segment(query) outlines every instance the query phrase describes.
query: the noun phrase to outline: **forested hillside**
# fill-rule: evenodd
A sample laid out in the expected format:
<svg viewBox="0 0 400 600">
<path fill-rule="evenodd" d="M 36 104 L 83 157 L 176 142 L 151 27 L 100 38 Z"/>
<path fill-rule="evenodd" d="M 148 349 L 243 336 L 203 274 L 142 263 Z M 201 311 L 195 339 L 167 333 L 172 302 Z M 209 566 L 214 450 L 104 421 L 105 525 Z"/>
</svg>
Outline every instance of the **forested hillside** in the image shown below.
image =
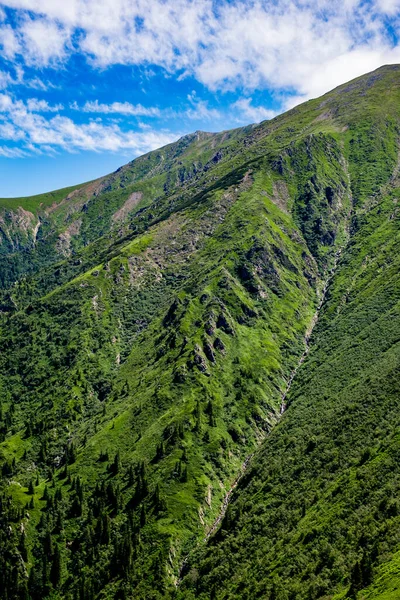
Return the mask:
<svg viewBox="0 0 400 600">
<path fill-rule="evenodd" d="M 392 65 L 362 77 L 262 124 L 215 134 L 199 132 L 137 159 L 101 180 L 37 197 L 0 200 L 0 470 L 0 596 L 5 599 L 242 599 L 265 598 L 272 600 L 347 598 L 393 600 L 400 594 L 400 430 L 399 413 L 400 317 L 399 312 L 400 234 L 399 230 L 400 66 Z"/>
</svg>

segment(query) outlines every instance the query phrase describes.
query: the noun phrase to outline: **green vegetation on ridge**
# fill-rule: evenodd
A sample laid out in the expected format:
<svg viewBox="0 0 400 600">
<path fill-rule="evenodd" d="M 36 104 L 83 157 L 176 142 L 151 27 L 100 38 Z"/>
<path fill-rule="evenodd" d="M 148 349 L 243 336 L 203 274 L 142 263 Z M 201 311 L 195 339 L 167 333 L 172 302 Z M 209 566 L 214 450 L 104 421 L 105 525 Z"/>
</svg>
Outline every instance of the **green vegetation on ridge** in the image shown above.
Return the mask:
<svg viewBox="0 0 400 600">
<path fill-rule="evenodd" d="M 0 503 L 0 590 L 5 600 L 132 598 L 267 598 L 276 600 L 331 598 L 394 598 L 396 586 L 388 583 L 397 567 L 399 458 L 398 391 L 399 293 L 398 179 L 400 68 L 386 67 L 260 125 L 216 134 L 196 133 L 138 159 L 109 176 L 61 194 L 30 216 L 0 204 L 1 249 L 0 390 L 0 465 L 2 472 Z M 287 399 L 288 409 L 280 420 L 281 398 L 303 354 L 323 287 L 338 261 L 305 362 L 300 366 Z M 245 458 L 255 451 L 250 468 L 238 486 L 222 524 L 206 545 L 202 542 Z"/>
</svg>

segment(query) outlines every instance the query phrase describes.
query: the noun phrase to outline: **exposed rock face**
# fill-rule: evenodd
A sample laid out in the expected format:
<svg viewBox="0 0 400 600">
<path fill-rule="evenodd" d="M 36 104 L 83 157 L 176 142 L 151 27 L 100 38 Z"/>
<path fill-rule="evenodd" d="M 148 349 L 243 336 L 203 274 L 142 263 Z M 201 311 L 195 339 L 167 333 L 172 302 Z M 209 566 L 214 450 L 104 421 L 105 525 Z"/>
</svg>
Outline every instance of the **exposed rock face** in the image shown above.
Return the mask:
<svg viewBox="0 0 400 600">
<path fill-rule="evenodd" d="M 214 341 L 213 345 L 215 349 L 221 352 L 224 352 L 225 350 L 225 346 L 220 338 L 217 337 Z"/>
<path fill-rule="evenodd" d="M 139 203 L 142 200 L 143 196 L 142 192 L 133 192 L 128 198 L 121 208 L 116 211 L 112 217 L 112 221 L 115 223 L 118 222 L 123 221 L 127 218 L 129 214 Z"/>
<path fill-rule="evenodd" d="M 233 335 L 235 334 L 234 330 L 230 324 L 228 320 L 224 314 L 220 314 L 217 319 L 216 326 L 216 327 L 220 329 L 229 335 Z"/>
<path fill-rule="evenodd" d="M 64 232 L 59 235 L 58 241 L 56 247 L 58 251 L 65 256 L 69 256 L 71 253 L 71 239 L 75 236 L 79 235 L 82 222 L 81 218 L 73 222 L 68 227 Z"/>
<path fill-rule="evenodd" d="M 206 340 L 203 345 L 203 350 L 205 355 L 209 361 L 213 363 L 215 362 L 215 357 L 211 346 Z"/>
<path fill-rule="evenodd" d="M 188 363 L 191 367 L 192 365 L 196 366 L 201 373 L 208 374 L 208 368 L 206 360 L 204 356 L 203 355 L 201 348 L 197 345 L 196 346 L 193 355 L 193 362 L 189 361 L 191 362 Z"/>
<path fill-rule="evenodd" d="M 7 246 L 10 251 L 28 246 L 32 247 L 35 243 L 40 224 L 36 216 L 31 212 L 20 206 L 12 210 L 4 211 L 2 215 L 0 211 L 0 246 L 3 245 L 2 251 L 7 253 Z"/>
</svg>

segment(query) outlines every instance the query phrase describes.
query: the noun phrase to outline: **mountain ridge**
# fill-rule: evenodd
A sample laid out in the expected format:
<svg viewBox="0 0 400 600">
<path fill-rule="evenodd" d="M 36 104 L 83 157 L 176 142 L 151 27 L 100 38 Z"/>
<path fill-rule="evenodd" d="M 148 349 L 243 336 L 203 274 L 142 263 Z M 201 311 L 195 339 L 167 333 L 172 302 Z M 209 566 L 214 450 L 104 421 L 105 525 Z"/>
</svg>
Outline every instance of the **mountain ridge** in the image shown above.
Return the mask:
<svg viewBox="0 0 400 600">
<path fill-rule="evenodd" d="M 350 495 L 352 480 L 359 497 L 365 491 L 364 476 L 375 490 L 374 459 L 388 460 L 398 449 L 385 432 L 397 427 L 395 374 L 397 367 L 397 243 L 400 70 L 398 65 L 378 70 L 264 123 L 204 137 L 195 133 L 125 165 L 112 174 L 68 192 L 50 212 L 38 210 L 41 225 L 35 243 L 3 205 L 0 346 L 2 508 L 0 539 L 2 544 L 0 584 L 7 598 L 237 598 L 292 598 L 353 597 L 374 584 L 387 555 L 396 552 L 398 470 L 394 463 L 384 469 L 387 501 L 377 492 L 368 505 L 368 519 L 359 516 L 366 550 L 358 557 L 356 534 L 344 542 L 340 522 L 355 527 L 353 516 L 343 510 L 326 524 L 332 538 L 326 539 L 323 516 L 342 499 L 359 510 Z M 251 465 L 236 487 L 222 523 L 205 547 L 198 545 L 219 514 L 221 505 L 247 456 L 254 453 Z M 380 445 L 374 444 L 372 421 L 375 413 L 381 422 Z M 341 438 L 340 426 L 351 414 L 354 431 Z M 374 406 L 369 393 L 380 385 L 387 393 Z M 285 412 L 280 420 L 282 401 L 288 382 L 292 383 Z M 183 558 L 189 555 L 180 584 L 175 588 Z M 386 529 L 378 532 L 374 520 L 381 519 Z M 339 490 L 325 501 L 326 488 Z M 360 431 L 369 449 L 365 456 Z M 317 447 L 329 470 L 314 452 Z M 311 410 L 309 397 L 320 410 Z"/>
</svg>

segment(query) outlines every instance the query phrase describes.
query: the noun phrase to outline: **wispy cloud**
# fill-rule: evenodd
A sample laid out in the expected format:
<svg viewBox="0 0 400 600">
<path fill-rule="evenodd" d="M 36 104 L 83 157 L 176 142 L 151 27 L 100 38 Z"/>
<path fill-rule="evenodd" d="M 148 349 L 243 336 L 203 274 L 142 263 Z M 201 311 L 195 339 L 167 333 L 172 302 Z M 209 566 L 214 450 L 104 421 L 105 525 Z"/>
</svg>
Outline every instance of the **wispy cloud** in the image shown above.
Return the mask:
<svg viewBox="0 0 400 600">
<path fill-rule="evenodd" d="M 252 98 L 241 98 L 232 105 L 232 108 L 238 110 L 241 117 L 249 121 L 254 122 L 259 122 L 265 120 L 271 119 L 277 114 L 275 110 L 266 109 L 265 107 L 252 105 Z"/>
<path fill-rule="evenodd" d="M 11 142 L 22 141 L 21 153 L 39 151 L 48 153 L 48 149 L 61 149 L 71 152 L 79 150 L 102 151 L 117 151 L 126 150 L 135 155 L 141 154 L 171 142 L 179 136 L 165 131 L 157 132 L 152 130 L 138 131 L 124 131 L 116 123 L 104 124 L 100 121 L 91 121 L 87 123 L 77 123 L 65 116 L 57 115 L 50 118 L 36 112 L 39 102 L 35 100 L 26 103 L 16 100 L 6 94 L 0 94 L 0 138 Z M 2 156 L 17 156 L 17 149 L 11 149 L 7 155 L 7 149 L 3 148 Z"/>
<path fill-rule="evenodd" d="M 187 98 L 191 106 L 182 114 L 188 119 L 193 120 L 201 120 L 203 121 L 216 120 L 221 118 L 221 112 L 214 108 L 210 108 L 208 102 L 197 97 L 196 92 L 192 91 Z"/>
<path fill-rule="evenodd" d="M 0 71 L 0 89 L 5 89 L 9 87 L 12 83 L 12 81 L 13 81 L 11 76 L 8 72 L 2 71 Z"/>
<path fill-rule="evenodd" d="M 45 100 L 39 100 L 36 98 L 29 98 L 26 103 L 28 110 L 32 112 L 59 112 L 65 108 L 62 104 L 51 105 Z"/>
<path fill-rule="evenodd" d="M 149 106 L 144 106 L 141 104 L 134 104 L 127 102 L 114 102 L 109 104 L 101 103 L 97 100 L 93 101 L 88 101 L 81 106 L 75 101 L 69 105 L 70 109 L 82 113 L 105 115 L 117 115 L 141 117 L 169 119 L 185 119 L 191 121 L 205 121 L 222 119 L 223 114 L 221 111 L 210 107 L 208 101 L 197 97 L 196 92 L 192 91 L 187 97 L 187 106 L 182 106 L 178 109 L 168 108 L 161 110 L 157 107 Z"/>
<path fill-rule="evenodd" d="M 0 156 L 7 158 L 22 158 L 28 156 L 28 152 L 16 147 L 12 148 L 5 146 L 0 146 Z"/>
<path fill-rule="evenodd" d="M 99 103 L 99 100 L 87 101 L 84 105 L 80 106 L 75 102 L 70 105 L 70 109 L 86 113 L 117 114 L 132 116 L 156 117 L 160 116 L 160 110 L 155 107 L 145 107 L 140 104 L 135 105 L 128 102 L 114 102 L 110 104 Z"/>
</svg>

